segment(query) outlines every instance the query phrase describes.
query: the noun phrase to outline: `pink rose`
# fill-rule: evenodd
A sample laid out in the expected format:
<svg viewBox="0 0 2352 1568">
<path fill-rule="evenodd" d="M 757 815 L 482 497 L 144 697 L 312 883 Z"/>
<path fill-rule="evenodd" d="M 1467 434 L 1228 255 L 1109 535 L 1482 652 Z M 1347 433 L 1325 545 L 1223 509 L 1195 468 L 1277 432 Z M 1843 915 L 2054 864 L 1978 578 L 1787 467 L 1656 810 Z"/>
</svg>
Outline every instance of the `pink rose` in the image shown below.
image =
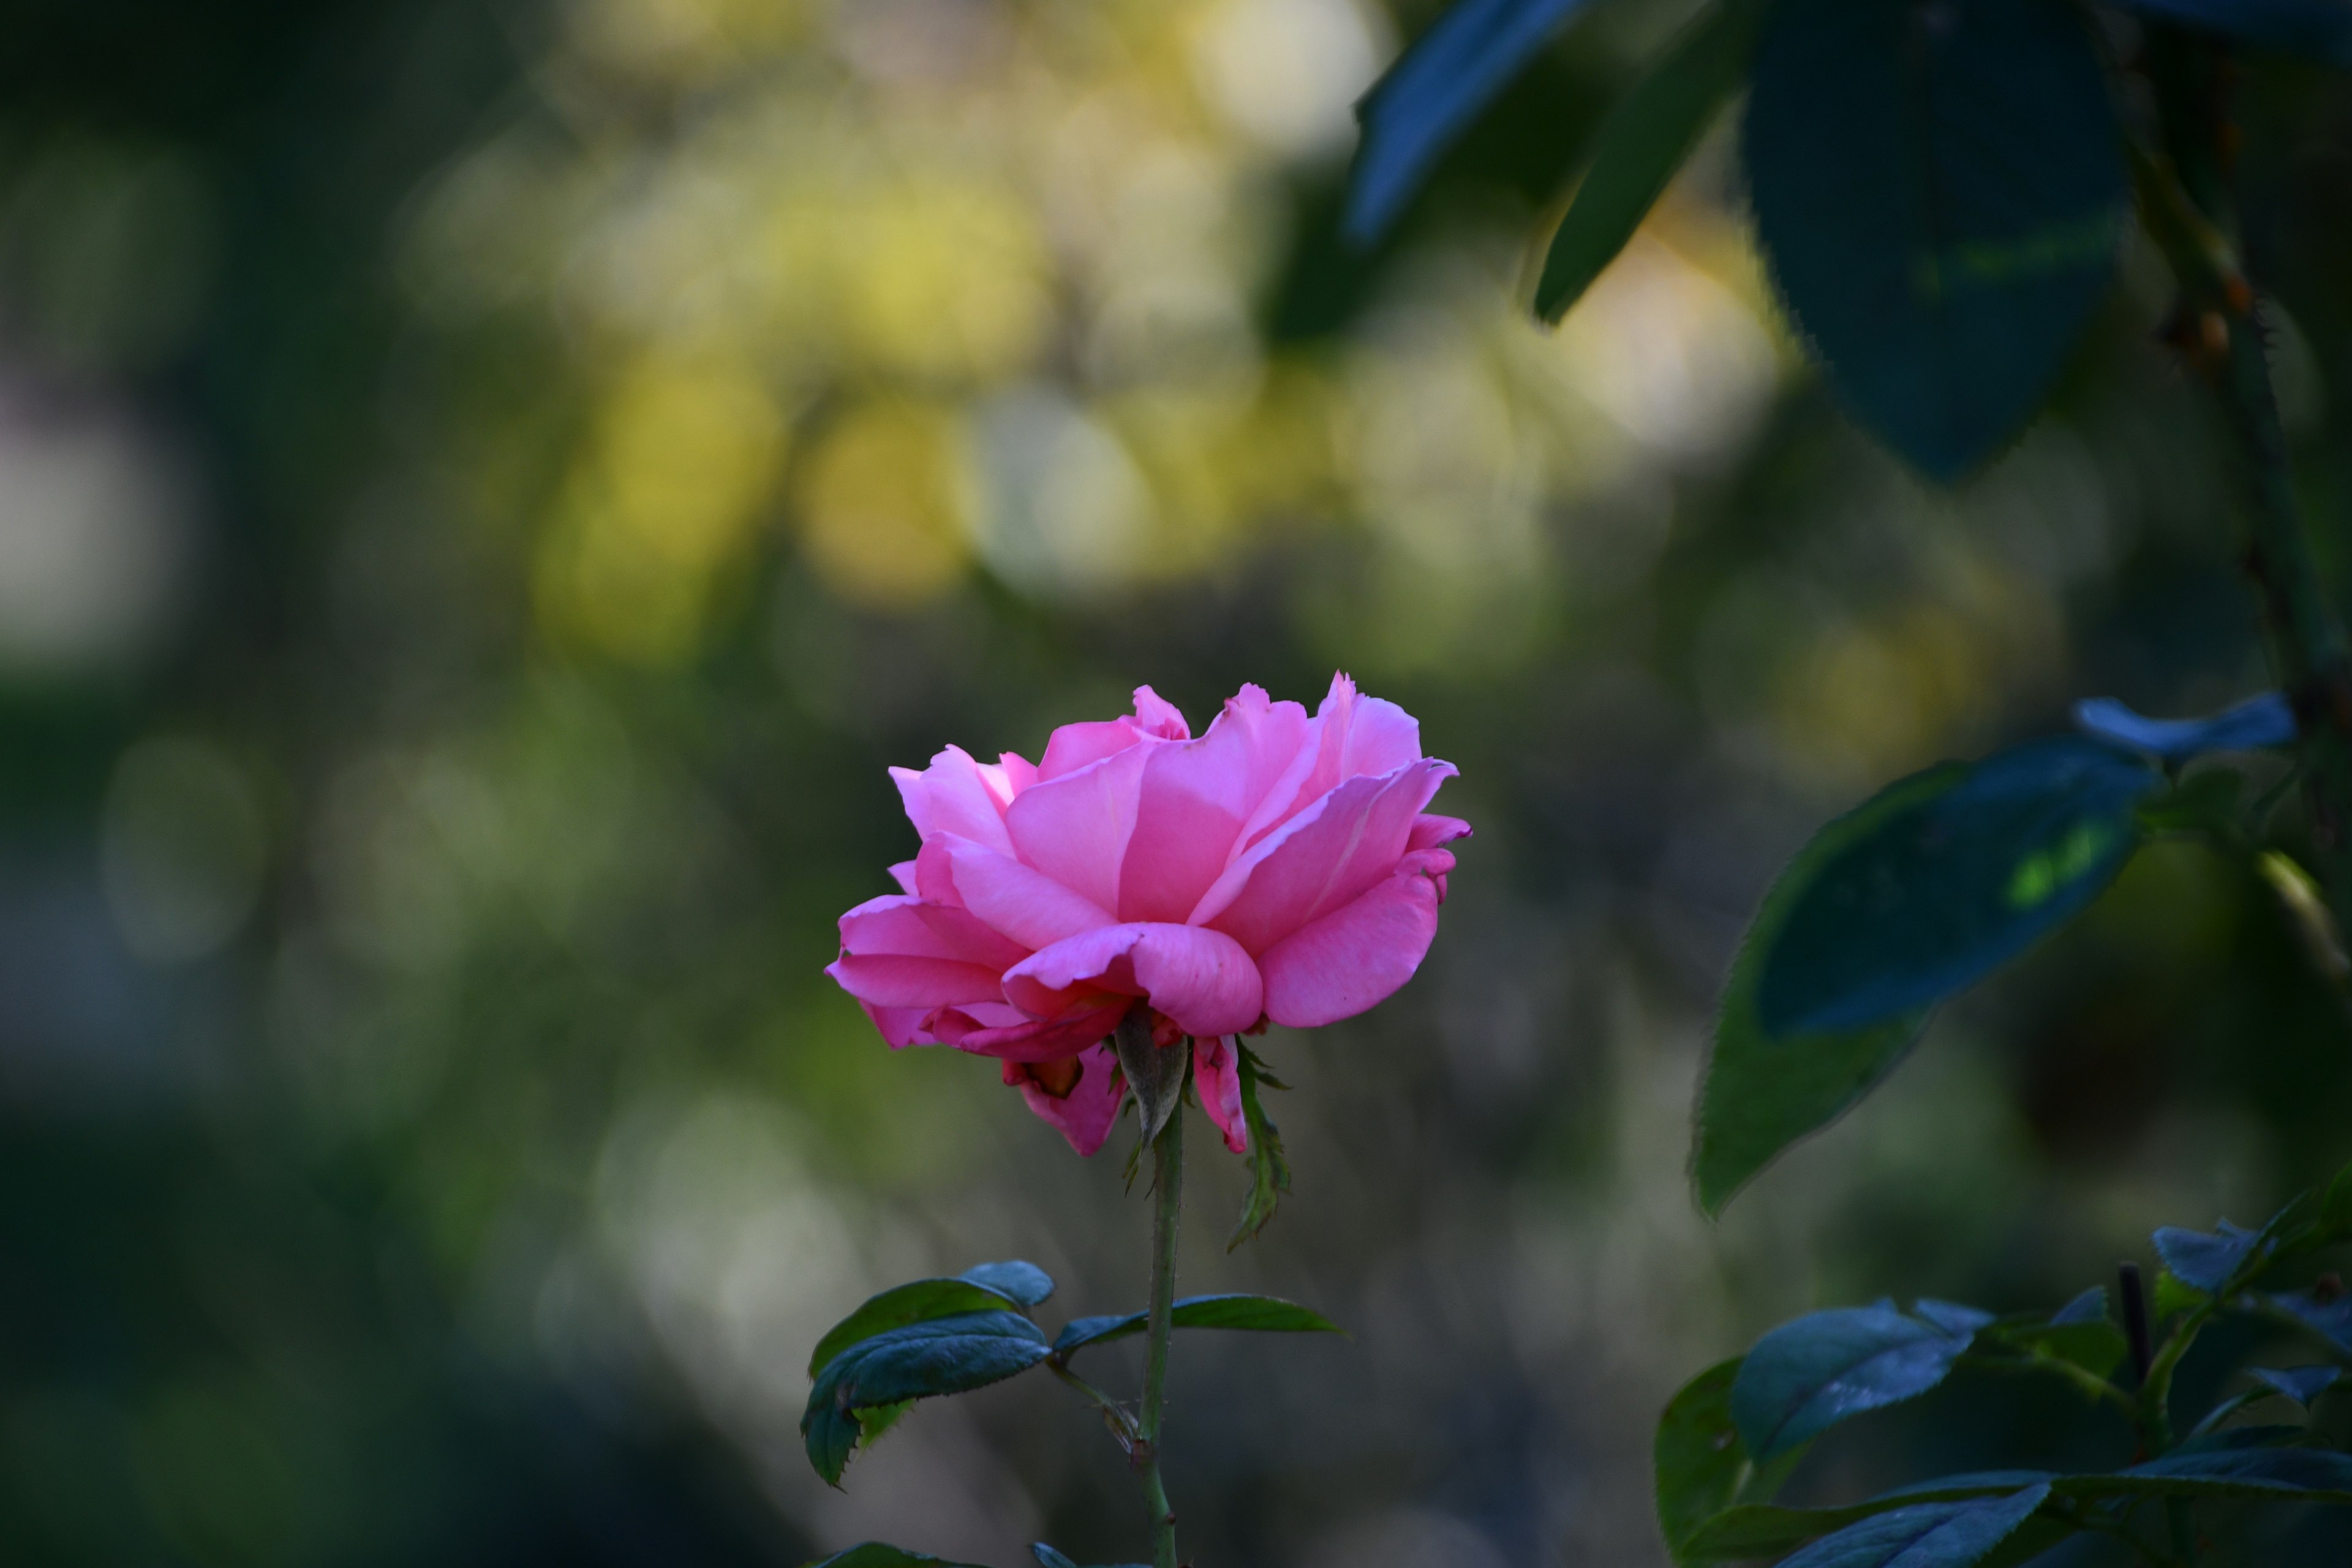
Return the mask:
<svg viewBox="0 0 2352 1568">
<path fill-rule="evenodd" d="M 1181 713 L 1145 687 L 1135 691 L 1135 716 L 1058 728 L 1037 765 L 1010 752 L 987 765 L 950 746 L 923 772 L 891 770 L 922 843 L 916 858 L 891 868 L 904 892 L 863 903 L 840 919 L 841 955 L 826 971 L 861 1004 L 892 1047 L 941 1043 L 1001 1059 L 1004 1078 L 1084 1155 L 1100 1148 L 1118 1110 L 1124 1087 L 1107 1037 L 1137 998 L 1148 998 L 1163 1044 L 1192 1037 L 1200 1098 L 1234 1152 L 1245 1149 L 1234 1052 L 1224 1037 L 1272 1022 L 1302 1028 L 1349 1017 L 1381 1002 L 1412 977 L 1432 942 L 1464 822 L 1423 811 L 1453 766 L 1422 755 L 1417 722 L 1392 703 L 1360 696 L 1341 674 L 1315 714 L 1246 685 L 1197 741 Z"/>
</svg>

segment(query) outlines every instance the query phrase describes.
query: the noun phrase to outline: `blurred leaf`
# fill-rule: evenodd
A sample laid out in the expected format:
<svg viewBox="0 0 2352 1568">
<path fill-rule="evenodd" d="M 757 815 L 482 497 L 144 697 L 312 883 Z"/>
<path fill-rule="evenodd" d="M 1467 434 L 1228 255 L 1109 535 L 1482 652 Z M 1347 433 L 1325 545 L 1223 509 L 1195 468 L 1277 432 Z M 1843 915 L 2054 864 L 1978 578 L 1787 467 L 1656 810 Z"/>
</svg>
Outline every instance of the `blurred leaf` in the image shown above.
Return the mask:
<svg viewBox="0 0 2352 1568">
<path fill-rule="evenodd" d="M 2315 56 L 2339 64 L 2352 64 L 2352 8 L 2336 0 L 2126 0 L 2133 8 L 2160 17 L 2189 24 L 2268 47 Z"/>
<path fill-rule="evenodd" d="M 2048 1323 L 2053 1326 L 2068 1326 L 2096 1323 L 2112 1324 L 2107 1307 L 2107 1293 L 2105 1286 L 2094 1286 L 2083 1291 L 2050 1317 Z"/>
<path fill-rule="evenodd" d="M 963 1280 L 994 1291 L 1025 1308 L 1039 1305 L 1052 1296 L 1055 1286 L 1051 1277 L 1035 1265 L 1021 1260 L 1008 1260 L 975 1266 L 960 1276 Z"/>
<path fill-rule="evenodd" d="M 1918 1505 L 1898 1509 L 1851 1525 L 1786 1559 L 1785 1568 L 1972 1568 L 2039 1509 L 2051 1491 L 2046 1483 L 2004 1497 Z"/>
<path fill-rule="evenodd" d="M 1557 322 L 1618 255 L 1744 74 L 1765 7 L 1760 0 L 1720 0 L 1694 21 L 1659 60 L 1611 110 L 1595 134 L 1593 152 L 1566 214 L 1551 239 L 1533 307 L 1545 322 Z"/>
<path fill-rule="evenodd" d="M 2128 1343 L 2122 1331 L 2111 1321 L 2053 1321 L 2037 1325 L 2006 1326 L 1998 1331 L 2000 1341 L 2026 1352 L 2052 1357 L 2069 1363 L 2101 1380 L 2111 1376 L 2128 1352 Z"/>
<path fill-rule="evenodd" d="M 1192 1058 L 1190 1045 L 1181 1040 L 1166 1047 L 1154 1043 L 1150 1011 L 1139 1004 L 1123 1016 L 1113 1036 L 1114 1048 L 1138 1110 L 1139 1146 L 1150 1146 L 1181 1107 Z"/>
<path fill-rule="evenodd" d="M 2179 780 L 2171 788 L 2138 806 L 2137 815 L 2143 830 L 2150 832 L 2200 832 L 2230 841 L 2240 835 L 2238 813 L 2244 783 L 2243 775 L 2225 768 L 2208 768 Z"/>
<path fill-rule="evenodd" d="M 2281 692 L 2267 691 L 2204 719 L 2156 720 L 2144 717 L 2113 698 L 2085 699 L 2074 706 L 2076 726 L 2095 737 L 2176 763 L 2213 751 L 2248 751 L 2291 745 L 2297 736 L 2297 724 L 2291 706 Z"/>
<path fill-rule="evenodd" d="M 1743 1500 L 1771 1496 L 1801 1457 L 1801 1446 L 1759 1467 L 1740 1439 L 1730 1413 L 1729 1395 L 1742 1360 L 1734 1357 L 1704 1372 L 1678 1391 L 1662 1414 L 1654 1442 L 1654 1496 L 1659 1526 L 1676 1563 L 1697 1560 L 1700 1554 L 1686 1552 L 1684 1543 L 1706 1522 Z"/>
<path fill-rule="evenodd" d="M 2333 1365 L 2307 1365 L 2290 1369 L 2246 1368 L 2248 1374 L 2274 1392 L 2308 1409 L 2318 1395 L 2337 1382 L 2342 1374 L 2342 1369 Z"/>
<path fill-rule="evenodd" d="M 1030 1549 L 1041 1568 L 1080 1568 L 1073 1560 L 1046 1542 L 1034 1542 Z M 1104 1565 L 1104 1568 L 1149 1568 L 1142 1564 L 1121 1564 L 1118 1565 Z"/>
<path fill-rule="evenodd" d="M 1222 1294 L 1181 1299 L 1172 1305 L 1171 1324 L 1177 1328 L 1202 1328 L 1290 1332 L 1342 1332 L 1337 1326 L 1314 1310 L 1277 1299 L 1246 1294 Z M 1063 1329 L 1052 1346 L 1054 1354 L 1064 1357 L 1079 1348 L 1123 1338 L 1145 1331 L 1149 1313 L 1140 1311 L 1129 1314 L 1093 1316 L 1073 1320 Z"/>
<path fill-rule="evenodd" d="M 1363 134 L 1351 175 L 1345 226 L 1349 237 L 1360 246 L 1374 242 L 1387 229 L 1443 150 L 1533 56 L 1556 28 L 1586 0 L 1460 0 L 1404 53 L 1357 107 Z"/>
<path fill-rule="evenodd" d="M 2159 1323 L 2178 1313 L 2192 1310 L 2203 1305 L 2210 1299 L 2209 1294 L 2183 1282 L 2168 1268 L 2158 1272 L 2153 1294 L 2154 1320 Z"/>
<path fill-rule="evenodd" d="M 1043 1333 L 1028 1319 L 1010 1310 L 967 1312 L 897 1327 L 856 1343 L 824 1365 L 811 1392 L 801 1426 L 811 1463 L 829 1483 L 836 1484 L 859 1436 L 858 1411 L 924 1397 L 964 1392 L 1010 1377 L 1044 1360 L 1049 1352 Z"/>
<path fill-rule="evenodd" d="M 2217 1234 L 2200 1233 L 2179 1227 L 2162 1226 L 2154 1233 L 2153 1243 L 2168 1271 L 2182 1283 L 2207 1296 L 2220 1291 L 2254 1255 L 2258 1245 L 2263 1238 L 2263 1233 L 2222 1222 Z"/>
<path fill-rule="evenodd" d="M 2110 882 L 2139 842 L 2133 805 L 2164 783 L 2160 773 L 2098 742 L 2062 736 L 2013 748 L 1969 767 L 1950 786 L 1875 816 L 1871 826 L 1819 860 L 1769 945 L 1757 994 L 1759 1018 L 1770 1036 L 1864 1027 L 1903 1016 L 1971 985 L 2080 910 Z"/>
<path fill-rule="evenodd" d="M 1291 1177 L 1277 1125 L 1264 1110 L 1260 1098 L 1261 1086 L 1278 1089 L 1286 1087 L 1266 1071 L 1263 1063 L 1235 1037 L 1240 1096 L 1247 1131 L 1252 1182 L 1244 1207 L 1227 1243 L 1228 1253 L 1260 1233 L 1275 1214 L 1281 1195 L 1290 1190 Z"/>
<path fill-rule="evenodd" d="M 1052 1280 L 1032 1264 L 1012 1263 L 983 1265 L 957 1279 L 931 1279 L 910 1282 L 875 1295 L 825 1333 L 812 1352 L 807 1373 L 814 1379 L 830 1362 L 852 1345 L 894 1328 L 961 1313 L 1000 1310 L 1009 1304 L 1034 1305 L 1006 1289 L 996 1289 L 979 1277 L 991 1270 L 1027 1270 L 1032 1279 L 1020 1281 L 1030 1289 L 1041 1279 L 1045 1289 L 1034 1299 L 1041 1301 L 1052 1289 Z"/>
<path fill-rule="evenodd" d="M 1690 1537 L 1686 1551 L 1693 1561 L 1742 1560 L 1779 1555 L 1861 1521 L 1901 1509 L 1933 1503 L 2003 1498 L 2053 1479 L 2049 1472 L 2019 1470 L 1953 1475 L 1886 1493 L 1860 1503 L 1832 1508 L 1793 1508 L 1766 1505 L 1749 1505 L 1730 1509 L 1710 1519 Z"/>
<path fill-rule="evenodd" d="M 1849 1416 L 1914 1397 L 1940 1383 L 1973 1339 L 1974 1327 L 1954 1328 L 1898 1311 L 1889 1303 L 1814 1312 L 1766 1333 L 1748 1353 L 1733 1384 L 1729 1406 L 1741 1438 L 1759 1458 L 1772 1458 Z"/>
<path fill-rule="evenodd" d="M 2179 1452 L 2109 1475 L 2066 1477 L 2053 1484 L 2063 1495 L 2084 1498 L 2135 1495 L 2207 1496 L 2252 1498 L 2289 1496 L 2310 1502 L 2352 1503 L 2352 1456 L 2308 1447 L 2262 1447 L 2202 1452 Z"/>
<path fill-rule="evenodd" d="M 878 1542 L 869 1542 L 850 1548 L 811 1564 L 808 1568 L 980 1568 L 977 1565 L 952 1562 Z"/>
<path fill-rule="evenodd" d="M 2352 1296 L 2338 1284 L 2332 1289 L 2321 1287 L 2274 1295 L 2268 1299 L 2271 1305 L 2283 1314 L 2352 1354 Z"/>
<path fill-rule="evenodd" d="M 1757 1018 L 1756 993 L 1765 957 L 1789 914 L 1825 866 L 1883 823 L 1947 792 L 1966 774 L 1960 764 L 1949 764 L 1903 779 L 1822 828 L 1774 882 L 1743 940 L 1724 993 L 1696 1121 L 1692 1171 L 1700 1205 L 1709 1215 L 1717 1215 L 1740 1187 L 1790 1143 L 1832 1121 L 1875 1086 L 1909 1049 L 1927 1022 L 1928 1008 L 1864 1029 L 1769 1037 Z"/>
<path fill-rule="evenodd" d="M 2109 284 L 2126 219 L 2126 174 L 2103 69 L 2083 21 L 2071 7 L 2038 0 L 1965 0 L 1932 6 L 1784 0 L 1775 6 L 1757 47 L 1743 140 L 1759 237 L 1782 294 L 1853 416 L 1925 472 L 1948 481 L 1975 467 L 2023 427 L 2043 399 Z"/>
</svg>

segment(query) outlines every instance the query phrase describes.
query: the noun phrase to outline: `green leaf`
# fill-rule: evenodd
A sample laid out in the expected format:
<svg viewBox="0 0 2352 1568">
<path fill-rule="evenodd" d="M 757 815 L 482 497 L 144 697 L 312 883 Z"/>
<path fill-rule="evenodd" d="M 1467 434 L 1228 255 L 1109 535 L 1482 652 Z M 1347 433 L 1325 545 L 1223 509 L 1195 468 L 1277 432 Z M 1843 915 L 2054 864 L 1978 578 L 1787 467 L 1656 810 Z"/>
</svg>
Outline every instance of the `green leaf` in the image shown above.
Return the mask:
<svg viewBox="0 0 2352 1568">
<path fill-rule="evenodd" d="M 1032 1553 L 1042 1568 L 1080 1568 L 1074 1561 L 1047 1543 L 1036 1542 L 1032 1545 Z M 1107 1568 L 1148 1568 L 1142 1564 L 1124 1564 L 1120 1565 L 1107 1565 Z"/>
<path fill-rule="evenodd" d="M 2290 1498 L 2307 1502 L 2352 1503 L 2352 1456 L 2309 1447 L 2262 1447 L 2200 1452 L 2179 1452 L 2109 1475 L 2066 1477 L 2053 1483 L 2053 1489 L 2063 1495 L 2085 1499 L 2149 1495 L 2187 1497 Z"/>
<path fill-rule="evenodd" d="M 1033 1265 L 1015 1262 L 982 1265 L 957 1279 L 928 1279 L 898 1286 L 876 1295 L 827 1331 L 812 1352 L 807 1373 L 814 1379 L 828 1363 L 854 1344 L 903 1325 L 968 1312 L 1000 1310 L 1010 1305 L 1032 1305 L 1051 1293 L 1052 1280 Z M 1044 1289 L 1031 1300 L 986 1282 L 992 1278 L 1015 1281 L 1032 1291 L 1041 1280 Z"/>
<path fill-rule="evenodd" d="M 856 1412 L 859 1430 L 858 1443 L 868 1449 L 913 1407 L 914 1401 L 910 1399 L 888 1405 L 871 1407 Z"/>
<path fill-rule="evenodd" d="M 907 1324 L 862 1340 L 825 1363 L 812 1389 L 801 1426 L 811 1463 L 827 1482 L 835 1485 L 861 1433 L 860 1412 L 924 1397 L 964 1392 L 1010 1377 L 1045 1360 L 1049 1352 L 1043 1331 L 1020 1313 L 1002 1310 L 967 1312 Z"/>
<path fill-rule="evenodd" d="M 1055 1283 L 1041 1268 L 1020 1259 L 981 1264 L 962 1273 L 961 1279 L 994 1291 L 1025 1308 L 1037 1306 L 1052 1296 Z"/>
<path fill-rule="evenodd" d="M 1828 1310 L 1794 1320 L 1768 1333 L 1750 1350 L 1732 1385 L 1729 1406 L 1741 1438 L 1760 1459 L 1776 1458 L 1851 1415 L 1915 1397 L 1940 1383 L 1990 1315 L 1924 1302 L 1917 1315 L 1902 1313 L 1886 1301 L 1870 1307 Z"/>
<path fill-rule="evenodd" d="M 1288 1332 L 1342 1332 L 1335 1324 L 1312 1310 L 1274 1298 L 1244 1294 L 1222 1294 L 1181 1299 L 1172 1304 L 1171 1325 L 1177 1328 L 1202 1328 Z M 1063 1357 L 1080 1348 L 1122 1338 L 1145 1331 L 1149 1313 L 1140 1311 L 1129 1314 L 1093 1316 L 1072 1320 L 1062 1331 L 1053 1344 L 1053 1354 Z"/>
<path fill-rule="evenodd" d="M 2254 1255 L 2258 1243 L 2263 1240 L 2263 1233 L 2237 1226 L 2224 1219 L 2214 1235 L 2169 1226 L 2161 1227 L 2154 1233 L 2153 1244 L 2168 1272 L 2188 1287 L 2208 1296 L 2222 1289 Z"/>
<path fill-rule="evenodd" d="M 2018 1470 L 1955 1475 L 1885 1494 L 1861 1503 L 1833 1508 L 1792 1508 L 1765 1505 L 1743 1505 L 1717 1513 L 1691 1534 L 1685 1551 L 1693 1561 L 1741 1560 L 1776 1556 L 1862 1521 L 1901 1509 L 1933 1503 L 2002 1498 L 2053 1479 L 2049 1472 Z"/>
<path fill-rule="evenodd" d="M 1724 994 L 1696 1120 L 1692 1171 L 1699 1204 L 1715 1215 L 1753 1175 L 1795 1141 L 1833 1121 L 1884 1079 L 1908 1051 L 1927 1020 L 1928 1008 L 1861 1029 L 1768 1037 L 1758 1016 L 1756 993 L 1767 953 L 1789 914 L 1826 865 L 1887 820 L 1948 791 L 1966 774 L 1962 765 L 1950 764 L 1904 779 L 1827 826 L 1802 849 L 1770 889 L 1741 944 Z"/>
<path fill-rule="evenodd" d="M 1896 1509 L 1846 1527 L 1787 1559 L 1782 1568 L 1972 1568 L 2039 1509 L 2051 1492 L 2048 1484 L 2032 1486 L 2009 1496 L 1916 1505 Z"/>
<path fill-rule="evenodd" d="M 2342 1369 L 2335 1365 L 2320 1364 L 2284 1369 L 2252 1367 L 2246 1369 L 2249 1375 L 2270 1390 L 2308 1409 L 2320 1394 L 2336 1384 L 2342 1377 Z"/>
<path fill-rule="evenodd" d="M 2326 1340 L 2347 1353 L 2352 1353 L 2352 1297 L 2339 1284 L 2333 1289 L 2318 1288 L 2269 1296 L 2269 1305 L 2287 1319 Z"/>
<path fill-rule="evenodd" d="M 1701 1559 L 1683 1545 L 1707 1521 L 1743 1500 L 1770 1497 L 1801 1457 L 1801 1446 L 1759 1467 L 1740 1439 L 1730 1413 L 1729 1396 L 1742 1361 L 1737 1357 L 1703 1372 L 1675 1394 L 1662 1414 L 1654 1442 L 1654 1495 L 1659 1524 L 1671 1555 L 1678 1564 Z"/>
<path fill-rule="evenodd" d="M 2128 0 L 2136 9 L 2262 45 L 2320 58 L 2340 65 L 2352 64 L 2352 9 L 2336 0 Z"/>
<path fill-rule="evenodd" d="M 1535 300 L 1535 313 L 1545 321 L 1556 323 L 1619 254 L 1722 104 L 1741 81 L 1765 7 L 1759 0 L 1723 0 L 1694 20 L 1654 67 L 1612 107 L 1598 130 L 1591 160 L 1549 247 Z"/>
<path fill-rule="evenodd" d="M 879 1542 L 868 1542 L 850 1548 L 811 1564 L 809 1568 L 979 1568 L 979 1565 L 951 1562 Z"/>
<path fill-rule="evenodd" d="M 1757 44 L 1743 141 L 1759 235 L 1782 296 L 1825 365 L 1832 386 L 1859 422 L 1927 473 L 1948 480 L 1969 471 L 2014 436 L 2041 405 L 2108 287 L 2128 210 L 2121 141 L 2100 59 L 2076 8 L 2045 0 L 1956 0 L 1934 5 L 1780 0 Z"/>
<path fill-rule="evenodd" d="M 2205 1304 L 2210 1298 L 2208 1294 L 2182 1281 L 2168 1269 L 2159 1269 L 2153 1295 L 2153 1308 L 2156 1321 L 2159 1323 L 2179 1313 L 2192 1310 Z"/>
<path fill-rule="evenodd" d="M 2129 1352 L 2125 1333 L 2105 1316 L 2105 1290 L 2095 1287 L 2045 1322 L 2035 1324 L 2004 1324 L 1994 1332 L 2000 1342 L 2028 1354 L 2051 1357 L 2076 1366 L 2098 1380 L 2109 1378 Z M 2086 1300 L 2096 1307 L 2099 1316 L 2067 1316 Z"/>
<path fill-rule="evenodd" d="M 2082 910 L 2113 879 L 2139 842 L 2135 804 L 2165 783 L 2160 772 L 2097 741 L 2063 735 L 2017 747 L 1971 765 L 1949 787 L 1887 815 L 1820 866 L 1771 941 L 1757 991 L 1758 1016 L 1768 1035 L 1860 1028 L 1900 1017 L 1973 984 Z"/>
<path fill-rule="evenodd" d="M 1229 1253 L 1261 1232 L 1276 1213 L 1280 1195 L 1290 1189 L 1291 1176 L 1276 1123 L 1265 1112 L 1260 1100 L 1260 1088 L 1286 1088 L 1267 1072 L 1264 1063 L 1236 1037 L 1237 1074 L 1249 1148 L 1252 1184 L 1238 1221 L 1227 1242 Z"/>
</svg>

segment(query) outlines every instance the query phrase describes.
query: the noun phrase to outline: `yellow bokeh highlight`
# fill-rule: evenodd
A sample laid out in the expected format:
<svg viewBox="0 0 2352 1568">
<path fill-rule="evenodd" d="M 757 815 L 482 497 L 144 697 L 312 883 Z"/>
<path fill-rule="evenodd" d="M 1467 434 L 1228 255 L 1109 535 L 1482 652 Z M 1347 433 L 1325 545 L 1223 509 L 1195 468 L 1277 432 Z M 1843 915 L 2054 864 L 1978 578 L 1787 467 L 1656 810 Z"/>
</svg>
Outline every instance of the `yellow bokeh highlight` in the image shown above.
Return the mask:
<svg viewBox="0 0 2352 1568">
<path fill-rule="evenodd" d="M 578 458 L 542 547 L 538 586 L 542 615 L 558 629 L 608 652 L 644 662 L 667 662 L 688 655 L 698 646 L 720 573 L 741 558 L 769 495 L 788 440 L 784 414 L 762 382 L 745 364 L 721 355 L 653 355 L 615 378 L 598 407 L 593 435 Z"/>
<path fill-rule="evenodd" d="M 930 169 L 850 193 L 823 222 L 832 237 L 842 332 L 852 357 L 877 368 L 931 381 L 987 382 L 1012 376 L 1036 356 L 1053 322 L 1048 256 L 1029 205 L 1009 190 L 972 172 Z M 786 231 L 774 236 L 777 249 L 788 253 L 805 246 L 807 236 Z"/>
<path fill-rule="evenodd" d="M 794 491 L 807 559 L 829 587 L 845 599 L 877 608 L 910 609 L 930 602 L 961 578 L 968 559 L 973 488 L 961 421 L 946 409 L 908 399 L 878 399 L 847 411 L 824 430 L 808 454 Z"/>
</svg>

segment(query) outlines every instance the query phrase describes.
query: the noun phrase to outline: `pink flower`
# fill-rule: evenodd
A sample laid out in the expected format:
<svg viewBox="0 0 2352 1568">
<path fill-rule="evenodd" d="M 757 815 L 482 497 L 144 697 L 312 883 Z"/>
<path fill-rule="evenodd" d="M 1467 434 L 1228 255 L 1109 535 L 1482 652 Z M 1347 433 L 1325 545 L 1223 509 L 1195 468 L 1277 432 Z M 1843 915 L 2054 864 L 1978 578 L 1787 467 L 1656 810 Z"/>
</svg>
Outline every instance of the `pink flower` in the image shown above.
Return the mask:
<svg viewBox="0 0 2352 1568">
<path fill-rule="evenodd" d="M 1058 728 L 1037 765 L 1010 752 L 988 765 L 950 746 L 923 772 L 891 770 L 922 844 L 915 858 L 891 868 L 903 891 L 859 905 L 840 919 L 841 954 L 826 972 L 856 998 L 892 1047 L 941 1043 L 1002 1059 L 1003 1077 L 1084 1155 L 1098 1150 L 1117 1116 L 1124 1089 L 1108 1037 L 1138 997 L 1149 1000 L 1162 1043 L 1193 1038 L 1195 1088 L 1234 1152 L 1245 1149 L 1234 1052 L 1223 1037 L 1273 1023 L 1305 1028 L 1349 1017 L 1381 1002 L 1412 977 L 1430 945 L 1454 857 L 1444 846 L 1470 833 L 1468 824 L 1423 810 L 1454 767 L 1422 755 L 1417 722 L 1392 703 L 1360 696 L 1341 674 L 1315 714 L 1246 685 L 1198 740 L 1175 708 L 1139 687 L 1132 717 Z"/>
</svg>

